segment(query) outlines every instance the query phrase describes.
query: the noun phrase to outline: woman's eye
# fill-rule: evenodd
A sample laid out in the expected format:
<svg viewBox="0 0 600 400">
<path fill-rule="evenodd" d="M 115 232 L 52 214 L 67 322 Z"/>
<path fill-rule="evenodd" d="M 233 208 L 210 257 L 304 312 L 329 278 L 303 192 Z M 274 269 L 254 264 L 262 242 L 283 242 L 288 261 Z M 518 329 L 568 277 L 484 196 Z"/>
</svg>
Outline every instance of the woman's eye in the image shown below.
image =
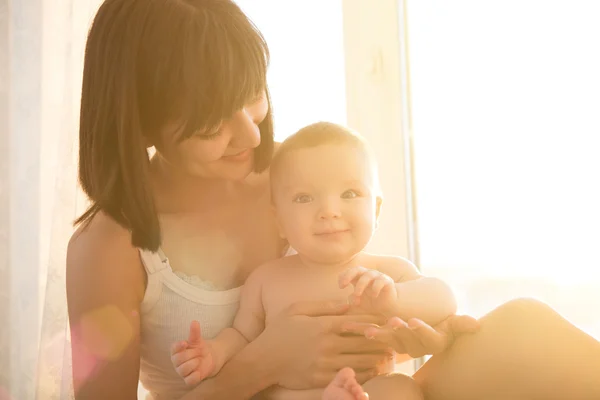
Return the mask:
<svg viewBox="0 0 600 400">
<path fill-rule="evenodd" d="M 294 197 L 293 202 L 298 203 L 307 203 L 311 201 L 312 201 L 312 197 L 309 195 L 305 194 L 301 194 Z"/>
<path fill-rule="evenodd" d="M 348 190 L 344 192 L 341 197 L 344 199 L 352 199 L 357 197 L 360 195 L 354 190 Z"/>
<path fill-rule="evenodd" d="M 206 131 L 199 131 L 193 136 L 204 140 L 209 140 L 214 139 L 221 135 L 222 131 L 221 126 L 219 126 L 214 129 L 213 129 Z"/>
</svg>

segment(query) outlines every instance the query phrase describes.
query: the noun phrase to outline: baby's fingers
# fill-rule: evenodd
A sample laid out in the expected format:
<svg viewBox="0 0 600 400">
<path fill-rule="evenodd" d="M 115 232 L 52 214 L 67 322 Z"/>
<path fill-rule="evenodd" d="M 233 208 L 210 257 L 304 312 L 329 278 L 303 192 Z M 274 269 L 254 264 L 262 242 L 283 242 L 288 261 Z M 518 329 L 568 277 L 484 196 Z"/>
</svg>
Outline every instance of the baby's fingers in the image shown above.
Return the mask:
<svg viewBox="0 0 600 400">
<path fill-rule="evenodd" d="M 188 344 L 187 341 L 180 341 L 172 344 L 171 349 L 171 356 L 175 355 L 175 354 L 185 350 L 188 348 Z"/>
<path fill-rule="evenodd" d="M 198 358 L 193 358 L 178 366 L 176 369 L 177 372 L 181 377 L 186 378 L 191 374 L 195 372 L 199 372 L 198 376 L 201 380 L 205 377 L 201 375 L 203 371 L 199 370 L 201 360 Z"/>
<path fill-rule="evenodd" d="M 354 291 L 354 295 L 360 297 L 364 292 L 379 275 L 382 275 L 377 271 L 371 270 L 364 273 L 358 280 L 354 285 L 355 289 Z"/>
<path fill-rule="evenodd" d="M 173 366 L 177 368 L 189 361 L 200 357 L 204 354 L 200 349 L 194 348 L 196 349 L 188 349 L 171 355 L 171 359 Z"/>
<path fill-rule="evenodd" d="M 363 267 L 359 266 L 348 269 L 339 276 L 339 287 L 343 289 L 352 283 L 356 279 L 367 271 L 367 269 Z"/>
<path fill-rule="evenodd" d="M 189 386 L 195 386 L 201 382 L 205 379 L 201 371 L 197 370 L 196 370 L 184 377 L 184 382 Z"/>
<path fill-rule="evenodd" d="M 378 297 L 383 291 L 391 289 L 395 283 L 389 276 L 382 274 L 373 281 L 371 285 L 370 292 L 373 297 Z"/>
</svg>

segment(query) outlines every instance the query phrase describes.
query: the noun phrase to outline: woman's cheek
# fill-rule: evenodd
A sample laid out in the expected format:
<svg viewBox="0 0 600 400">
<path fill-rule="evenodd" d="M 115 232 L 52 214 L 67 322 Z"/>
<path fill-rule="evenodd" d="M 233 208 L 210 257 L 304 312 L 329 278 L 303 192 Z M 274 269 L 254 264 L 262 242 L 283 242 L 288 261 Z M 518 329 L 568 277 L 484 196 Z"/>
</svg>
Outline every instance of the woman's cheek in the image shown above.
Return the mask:
<svg viewBox="0 0 600 400">
<path fill-rule="evenodd" d="M 197 162 L 210 162 L 215 161 L 221 158 L 225 152 L 228 143 L 223 143 L 219 138 L 215 139 L 209 139 L 191 138 L 182 144 L 185 148 L 185 153 L 187 153 L 188 157 L 193 159 Z"/>
</svg>

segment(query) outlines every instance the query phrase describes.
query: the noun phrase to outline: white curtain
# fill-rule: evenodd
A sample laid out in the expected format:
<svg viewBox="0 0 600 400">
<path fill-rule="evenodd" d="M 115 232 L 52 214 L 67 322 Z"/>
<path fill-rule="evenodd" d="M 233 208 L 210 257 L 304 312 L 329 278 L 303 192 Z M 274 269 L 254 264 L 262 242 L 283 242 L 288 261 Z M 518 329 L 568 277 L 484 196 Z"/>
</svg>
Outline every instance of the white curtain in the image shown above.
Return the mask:
<svg viewBox="0 0 600 400">
<path fill-rule="evenodd" d="M 70 353 L 65 284 L 65 264 L 67 244 L 73 230 L 72 222 L 86 205 L 77 183 L 77 151 L 78 121 L 84 46 L 89 26 L 101 0 L 42 0 L 22 1 L 0 0 L 0 147 L 0 322 L 0 399 L 72 399 Z"/>
<path fill-rule="evenodd" d="M 55 154 L 55 164 L 49 166 L 49 175 L 53 175 L 43 195 L 47 193 L 53 200 L 52 206 L 42 210 L 42 216 L 47 216 L 42 222 L 42 236 L 48 238 L 47 257 L 47 268 L 46 275 L 42 277 L 42 289 L 45 293 L 42 311 L 35 399 L 72 399 L 72 373 L 65 285 L 65 265 L 68 240 L 73 232 L 73 221 L 85 208 L 86 202 L 77 182 L 77 157 L 79 110 L 84 48 L 88 30 L 101 0 L 45 0 L 44 14 L 52 13 L 45 18 L 44 71 L 43 83 L 48 89 L 43 98 L 44 115 L 52 124 L 45 125 L 44 132 L 52 154 L 41 153 L 47 164 Z"/>
</svg>

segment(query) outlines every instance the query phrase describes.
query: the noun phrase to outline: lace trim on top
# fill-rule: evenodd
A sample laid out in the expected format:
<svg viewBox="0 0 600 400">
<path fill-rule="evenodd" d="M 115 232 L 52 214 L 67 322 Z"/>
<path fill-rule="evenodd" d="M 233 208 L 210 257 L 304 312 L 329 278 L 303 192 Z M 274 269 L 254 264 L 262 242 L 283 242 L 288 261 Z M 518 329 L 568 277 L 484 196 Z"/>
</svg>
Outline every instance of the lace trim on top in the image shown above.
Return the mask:
<svg viewBox="0 0 600 400">
<path fill-rule="evenodd" d="M 195 287 L 208 291 L 224 291 L 229 289 L 222 286 L 217 285 L 213 282 L 203 279 L 196 275 L 189 275 L 183 272 L 177 271 L 172 271 L 178 278 L 191 285 Z M 297 254 L 295 250 L 288 245 L 283 252 L 283 256 L 287 256 Z"/>
<path fill-rule="evenodd" d="M 227 290 L 227 288 L 219 286 L 210 281 L 204 280 L 199 277 L 200 276 L 194 275 L 189 275 L 183 272 L 177 271 L 172 271 L 176 276 L 187 283 L 192 285 L 198 288 L 209 291 L 223 291 Z"/>
</svg>

